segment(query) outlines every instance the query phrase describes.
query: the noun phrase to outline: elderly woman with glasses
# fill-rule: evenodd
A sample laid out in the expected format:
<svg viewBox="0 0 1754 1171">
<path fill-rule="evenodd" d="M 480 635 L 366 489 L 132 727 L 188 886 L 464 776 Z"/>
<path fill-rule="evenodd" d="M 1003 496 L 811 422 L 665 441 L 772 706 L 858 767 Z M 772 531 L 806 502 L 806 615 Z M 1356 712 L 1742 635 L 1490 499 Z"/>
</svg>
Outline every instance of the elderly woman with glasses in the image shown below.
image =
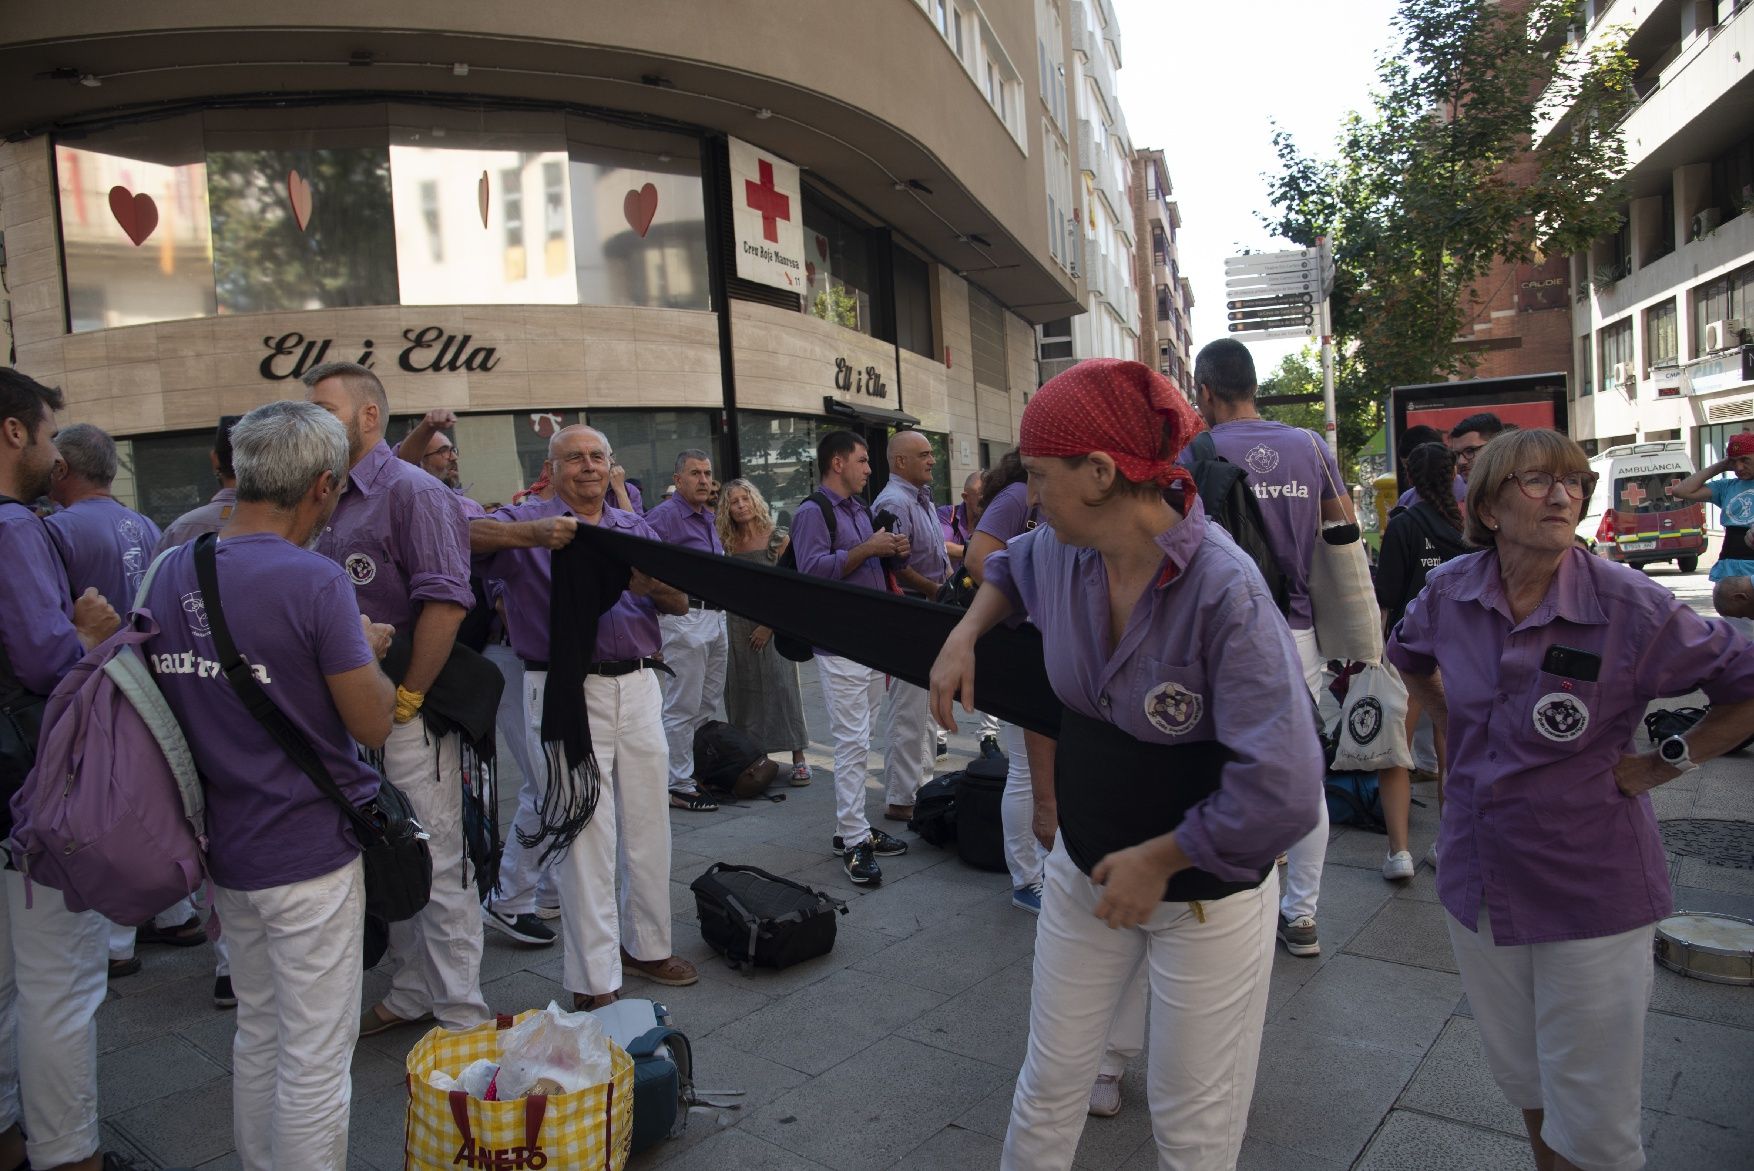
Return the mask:
<svg viewBox="0 0 1754 1171">
<path fill-rule="evenodd" d="M 1579 445 L 1550 429 L 1501 433 L 1483 448 L 1469 476 L 1466 535 L 1482 550 L 1435 568 L 1393 633 L 1386 654 L 1448 735 L 1449 765 L 1441 823 L 1438 889 L 1461 977 L 1493 1076 L 1510 1102 L 1522 1110 L 1537 1168 L 1630 1171 L 1643 1167 L 1640 1104 L 1644 1018 L 1651 990 L 1653 925 L 1673 910 L 1668 871 L 1649 790 L 1738 745 L 1754 727 L 1754 645 L 1722 622 L 1705 619 L 1640 572 L 1593 556 L 1575 544 L 1573 533 L 1596 480 Z M 1630 750 L 1649 701 L 1703 689 L 1714 705 L 1705 720 L 1645 753 Z"/>
</svg>

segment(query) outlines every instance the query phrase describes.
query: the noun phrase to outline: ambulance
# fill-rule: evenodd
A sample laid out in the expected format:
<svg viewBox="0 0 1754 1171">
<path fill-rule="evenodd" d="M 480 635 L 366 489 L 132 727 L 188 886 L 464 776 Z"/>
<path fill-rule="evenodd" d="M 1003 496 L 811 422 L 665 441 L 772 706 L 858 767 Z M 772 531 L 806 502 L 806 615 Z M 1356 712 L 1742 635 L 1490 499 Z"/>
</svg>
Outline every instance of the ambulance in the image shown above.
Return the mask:
<svg viewBox="0 0 1754 1171">
<path fill-rule="evenodd" d="M 1591 459 L 1590 466 L 1600 479 L 1576 532 L 1598 554 L 1634 567 L 1660 562 L 1674 562 L 1683 573 L 1694 573 L 1705 550 L 1704 504 L 1672 496 L 1671 487 L 1692 474 L 1696 468 L 1681 440 L 1616 446 Z"/>
</svg>

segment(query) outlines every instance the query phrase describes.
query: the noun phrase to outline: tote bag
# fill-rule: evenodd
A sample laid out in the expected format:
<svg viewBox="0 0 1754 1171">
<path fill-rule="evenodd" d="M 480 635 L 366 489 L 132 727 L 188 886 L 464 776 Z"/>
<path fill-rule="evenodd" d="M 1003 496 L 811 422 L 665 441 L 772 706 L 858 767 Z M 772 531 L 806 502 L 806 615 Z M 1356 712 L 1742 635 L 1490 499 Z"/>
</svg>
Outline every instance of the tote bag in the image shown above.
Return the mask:
<svg viewBox="0 0 1754 1171">
<path fill-rule="evenodd" d="M 1317 644 L 1323 659 L 1375 663 L 1382 659 L 1384 644 L 1366 549 L 1356 524 L 1324 527 L 1314 548 L 1308 584 L 1308 589 Z M 1314 434 L 1305 431 L 1331 489 L 1338 495 L 1345 495 L 1328 470 L 1328 463 Z"/>
<path fill-rule="evenodd" d="M 1336 749 L 1331 768 L 1334 772 L 1376 772 L 1393 767 L 1411 768 L 1414 762 L 1408 745 L 1405 726 L 1408 698 L 1405 686 L 1392 666 L 1368 661 L 1351 678 L 1335 732 Z"/>
</svg>

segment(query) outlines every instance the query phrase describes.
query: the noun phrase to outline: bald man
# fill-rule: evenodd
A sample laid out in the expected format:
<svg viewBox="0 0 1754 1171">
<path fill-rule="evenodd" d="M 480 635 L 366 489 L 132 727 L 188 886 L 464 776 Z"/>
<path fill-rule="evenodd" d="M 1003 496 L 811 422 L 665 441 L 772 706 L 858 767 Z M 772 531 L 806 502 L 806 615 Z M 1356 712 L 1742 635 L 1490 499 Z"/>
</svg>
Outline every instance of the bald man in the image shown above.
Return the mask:
<svg viewBox="0 0 1754 1171">
<path fill-rule="evenodd" d="M 930 487 L 936 458 L 926 437 L 917 431 L 901 431 L 889 438 L 888 450 L 891 476 L 872 508 L 875 516 L 894 515 L 891 531 L 909 539 L 909 551 L 903 556 L 885 559 L 885 564 L 906 594 L 932 599 L 949 574 L 949 558 Z M 885 819 L 904 822 L 912 818 L 915 793 L 929 776 L 936 747 L 929 728 L 927 692 L 892 677 L 884 723 L 886 808 Z"/>
<path fill-rule="evenodd" d="M 1715 583 L 1713 591 L 1713 603 L 1719 614 L 1727 618 L 1742 620 L 1754 619 L 1754 580 L 1748 576 L 1724 577 Z"/>
</svg>

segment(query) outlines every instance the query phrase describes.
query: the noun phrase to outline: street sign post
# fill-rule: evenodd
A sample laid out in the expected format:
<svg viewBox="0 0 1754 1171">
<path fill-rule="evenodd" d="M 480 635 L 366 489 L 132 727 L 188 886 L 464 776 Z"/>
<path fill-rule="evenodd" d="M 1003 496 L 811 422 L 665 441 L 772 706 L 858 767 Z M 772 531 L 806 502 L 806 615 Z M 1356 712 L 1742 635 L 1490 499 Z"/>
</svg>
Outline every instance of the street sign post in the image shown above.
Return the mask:
<svg viewBox="0 0 1754 1171">
<path fill-rule="evenodd" d="M 1265 340 L 1305 336 L 1320 336 L 1326 437 L 1331 449 L 1337 450 L 1332 331 L 1329 299 L 1333 287 L 1334 265 L 1327 239 L 1321 238 L 1316 247 L 1230 257 L 1225 260 L 1228 332 L 1242 340 Z"/>
</svg>

